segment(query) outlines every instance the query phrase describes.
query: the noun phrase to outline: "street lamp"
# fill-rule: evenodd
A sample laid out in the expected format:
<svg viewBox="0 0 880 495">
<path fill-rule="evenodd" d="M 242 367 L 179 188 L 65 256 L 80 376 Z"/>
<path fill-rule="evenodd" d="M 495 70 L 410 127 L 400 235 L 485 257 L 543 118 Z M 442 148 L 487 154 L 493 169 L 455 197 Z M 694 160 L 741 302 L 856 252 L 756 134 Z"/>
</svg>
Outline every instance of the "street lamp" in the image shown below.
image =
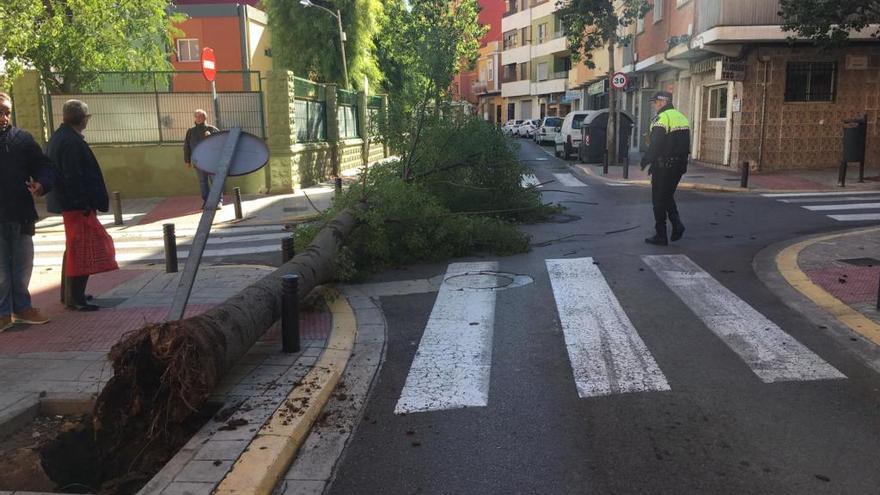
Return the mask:
<svg viewBox="0 0 880 495">
<path fill-rule="evenodd" d="M 335 13 L 331 10 L 318 4 L 313 3 L 311 0 L 300 0 L 299 3 L 305 7 L 316 7 L 325 11 L 336 18 L 338 26 L 339 35 L 343 69 L 344 85 L 345 89 L 349 89 L 349 82 L 345 52 L 345 48 L 346 34 L 343 30 L 341 19 L 341 14 L 338 8 Z"/>
</svg>

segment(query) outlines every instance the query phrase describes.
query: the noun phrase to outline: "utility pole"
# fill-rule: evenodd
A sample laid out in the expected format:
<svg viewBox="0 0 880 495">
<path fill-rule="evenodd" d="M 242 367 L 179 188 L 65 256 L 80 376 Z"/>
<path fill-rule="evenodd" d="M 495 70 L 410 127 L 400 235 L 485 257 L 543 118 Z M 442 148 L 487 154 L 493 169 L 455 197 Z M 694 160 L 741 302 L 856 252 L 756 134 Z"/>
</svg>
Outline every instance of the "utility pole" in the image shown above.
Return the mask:
<svg viewBox="0 0 880 495">
<path fill-rule="evenodd" d="M 618 112 L 616 102 L 616 92 L 612 87 L 611 80 L 615 71 L 615 60 L 616 30 L 612 30 L 608 41 L 609 63 L 609 68 L 607 77 L 608 91 L 609 116 L 606 133 L 607 134 L 606 147 L 608 165 L 611 166 L 617 164 L 617 130 Z"/>
</svg>

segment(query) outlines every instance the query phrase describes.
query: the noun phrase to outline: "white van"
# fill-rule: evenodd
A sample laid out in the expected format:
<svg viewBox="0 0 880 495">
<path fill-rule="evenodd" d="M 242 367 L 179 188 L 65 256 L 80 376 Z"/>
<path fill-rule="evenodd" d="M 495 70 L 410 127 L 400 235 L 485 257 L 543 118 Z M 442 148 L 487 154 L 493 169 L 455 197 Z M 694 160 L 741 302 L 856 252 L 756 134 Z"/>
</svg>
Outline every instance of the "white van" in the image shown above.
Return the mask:
<svg viewBox="0 0 880 495">
<path fill-rule="evenodd" d="M 586 110 L 582 111 L 573 111 L 568 113 L 563 120 L 555 137 L 555 156 L 569 159 L 573 154 L 577 154 L 581 139 L 581 123 L 590 115 L 596 111 L 593 110 Z"/>
</svg>

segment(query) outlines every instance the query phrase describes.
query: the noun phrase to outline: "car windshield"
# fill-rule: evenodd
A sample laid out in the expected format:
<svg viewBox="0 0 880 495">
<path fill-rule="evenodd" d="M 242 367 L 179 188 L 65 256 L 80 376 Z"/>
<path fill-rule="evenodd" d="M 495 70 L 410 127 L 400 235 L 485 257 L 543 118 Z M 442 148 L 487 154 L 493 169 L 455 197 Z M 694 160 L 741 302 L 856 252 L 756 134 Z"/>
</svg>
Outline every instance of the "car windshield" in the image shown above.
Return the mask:
<svg viewBox="0 0 880 495">
<path fill-rule="evenodd" d="M 562 119 L 558 118 L 546 118 L 544 122 L 544 126 L 547 127 L 555 127 L 561 125 L 561 123 Z"/>
<path fill-rule="evenodd" d="M 586 117 L 588 115 L 584 114 L 578 114 L 573 117 L 572 124 L 572 129 L 580 129 L 582 125 L 583 121 Z"/>
</svg>

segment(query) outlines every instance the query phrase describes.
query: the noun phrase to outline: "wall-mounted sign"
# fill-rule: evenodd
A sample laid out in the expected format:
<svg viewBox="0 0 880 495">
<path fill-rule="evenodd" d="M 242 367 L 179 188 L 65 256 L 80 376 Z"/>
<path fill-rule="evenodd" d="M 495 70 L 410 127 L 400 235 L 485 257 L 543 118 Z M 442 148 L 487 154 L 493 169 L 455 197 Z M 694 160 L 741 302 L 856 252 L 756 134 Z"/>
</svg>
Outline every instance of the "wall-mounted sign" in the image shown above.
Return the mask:
<svg viewBox="0 0 880 495">
<path fill-rule="evenodd" d="M 589 85 L 587 89 L 587 93 L 591 95 L 598 95 L 607 92 L 607 79 L 604 79 Z"/>
</svg>

